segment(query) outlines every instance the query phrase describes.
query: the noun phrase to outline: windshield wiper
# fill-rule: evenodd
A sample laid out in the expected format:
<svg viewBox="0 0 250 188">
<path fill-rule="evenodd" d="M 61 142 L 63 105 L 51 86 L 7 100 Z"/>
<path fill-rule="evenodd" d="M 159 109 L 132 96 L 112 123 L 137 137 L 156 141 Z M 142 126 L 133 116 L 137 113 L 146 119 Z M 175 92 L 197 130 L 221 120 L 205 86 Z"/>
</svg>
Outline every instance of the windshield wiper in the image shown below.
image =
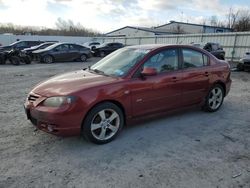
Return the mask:
<svg viewBox="0 0 250 188">
<path fill-rule="evenodd" d="M 108 76 L 110 76 L 104 73 L 106 72 L 96 69 L 91 69 L 90 65 L 88 68 L 90 72 L 92 72 L 103 75 Z"/>
</svg>

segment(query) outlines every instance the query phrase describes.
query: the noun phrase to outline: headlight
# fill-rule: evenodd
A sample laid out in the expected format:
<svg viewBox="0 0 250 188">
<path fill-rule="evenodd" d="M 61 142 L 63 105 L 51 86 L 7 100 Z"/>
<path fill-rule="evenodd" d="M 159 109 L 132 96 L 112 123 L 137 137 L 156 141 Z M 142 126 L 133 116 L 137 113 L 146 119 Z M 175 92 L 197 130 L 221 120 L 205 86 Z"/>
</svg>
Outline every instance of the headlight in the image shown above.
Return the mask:
<svg viewBox="0 0 250 188">
<path fill-rule="evenodd" d="M 65 96 L 61 97 L 52 97 L 48 98 L 43 102 L 43 106 L 54 107 L 59 107 L 66 104 L 71 104 L 75 101 L 75 97 L 71 96 Z"/>
</svg>

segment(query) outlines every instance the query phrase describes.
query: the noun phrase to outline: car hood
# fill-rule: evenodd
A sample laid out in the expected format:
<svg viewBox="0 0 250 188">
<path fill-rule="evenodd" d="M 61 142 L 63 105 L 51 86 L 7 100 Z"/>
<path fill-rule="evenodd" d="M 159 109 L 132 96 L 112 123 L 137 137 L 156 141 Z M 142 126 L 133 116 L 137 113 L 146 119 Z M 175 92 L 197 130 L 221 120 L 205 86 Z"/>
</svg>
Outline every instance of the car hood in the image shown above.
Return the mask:
<svg viewBox="0 0 250 188">
<path fill-rule="evenodd" d="M 13 46 L 1 46 L 0 49 L 0 51 L 10 50 L 12 47 Z"/>
<path fill-rule="evenodd" d="M 104 85 L 117 81 L 119 78 L 105 76 L 103 75 L 91 73 L 83 70 L 78 70 L 80 71 L 75 71 L 55 76 L 45 81 L 38 84 L 31 92 L 39 95 L 48 97 L 53 96 L 61 96 L 70 95 L 76 92 L 93 87 L 98 86 Z"/>
</svg>

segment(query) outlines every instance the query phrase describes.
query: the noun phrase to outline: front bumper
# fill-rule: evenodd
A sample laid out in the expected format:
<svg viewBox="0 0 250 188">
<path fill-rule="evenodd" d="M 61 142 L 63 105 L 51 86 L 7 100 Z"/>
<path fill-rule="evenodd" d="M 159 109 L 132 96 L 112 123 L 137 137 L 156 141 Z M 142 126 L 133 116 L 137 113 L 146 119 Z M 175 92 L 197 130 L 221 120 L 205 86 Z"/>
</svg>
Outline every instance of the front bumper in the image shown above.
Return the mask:
<svg viewBox="0 0 250 188">
<path fill-rule="evenodd" d="M 60 136 L 67 136 L 80 135 L 81 131 L 81 126 L 83 118 L 83 114 L 82 113 L 76 106 L 72 106 L 66 105 L 62 107 L 58 108 L 48 107 L 42 106 L 33 102 L 26 100 L 24 107 L 27 118 L 31 121 L 31 123 L 39 129 L 48 133 Z"/>
</svg>

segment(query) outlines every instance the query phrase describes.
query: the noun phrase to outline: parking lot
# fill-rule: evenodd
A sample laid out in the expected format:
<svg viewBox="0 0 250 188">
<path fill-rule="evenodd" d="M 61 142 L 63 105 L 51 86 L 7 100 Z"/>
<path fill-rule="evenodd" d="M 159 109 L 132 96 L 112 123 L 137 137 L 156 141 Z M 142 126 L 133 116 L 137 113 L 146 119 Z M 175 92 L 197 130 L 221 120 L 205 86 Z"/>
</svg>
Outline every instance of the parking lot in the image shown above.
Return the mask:
<svg viewBox="0 0 250 188">
<path fill-rule="evenodd" d="M 82 187 L 135 187 L 139 188 L 154 187 L 182 187 L 193 188 L 208 187 L 219 188 L 250 187 L 250 72 L 232 72 L 232 85 L 230 93 L 225 99 L 223 106 L 218 112 L 208 113 L 195 109 L 175 114 L 170 116 L 125 127 L 121 134 L 111 143 L 104 145 L 95 145 L 86 141 L 80 137 L 61 138 L 36 130 L 26 118 L 23 108 L 23 103 L 28 93 L 35 84 L 54 75 L 68 71 L 80 69 L 96 62 L 98 58 L 93 58 L 84 63 L 79 62 L 46 64 L 36 64 L 16 66 L 10 65 L 4 65 L 0 67 L 0 176 L 0 187 Z"/>
</svg>

